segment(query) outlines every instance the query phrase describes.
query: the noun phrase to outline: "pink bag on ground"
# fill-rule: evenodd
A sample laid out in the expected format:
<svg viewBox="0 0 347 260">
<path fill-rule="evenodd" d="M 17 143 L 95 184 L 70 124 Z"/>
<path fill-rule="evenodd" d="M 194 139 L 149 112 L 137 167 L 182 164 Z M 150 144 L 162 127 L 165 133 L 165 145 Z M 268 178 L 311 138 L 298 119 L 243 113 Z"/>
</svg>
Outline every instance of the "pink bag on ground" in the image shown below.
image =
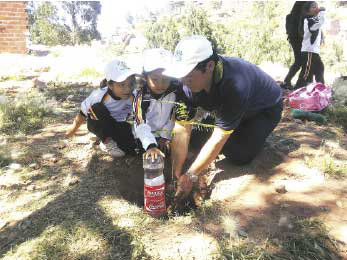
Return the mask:
<svg viewBox="0 0 347 260">
<path fill-rule="evenodd" d="M 331 88 L 321 83 L 312 83 L 304 87 L 298 89 L 289 94 L 289 103 L 291 107 L 300 110 L 313 112 L 314 111 L 320 111 L 326 107 L 331 103 L 332 92 Z"/>
</svg>

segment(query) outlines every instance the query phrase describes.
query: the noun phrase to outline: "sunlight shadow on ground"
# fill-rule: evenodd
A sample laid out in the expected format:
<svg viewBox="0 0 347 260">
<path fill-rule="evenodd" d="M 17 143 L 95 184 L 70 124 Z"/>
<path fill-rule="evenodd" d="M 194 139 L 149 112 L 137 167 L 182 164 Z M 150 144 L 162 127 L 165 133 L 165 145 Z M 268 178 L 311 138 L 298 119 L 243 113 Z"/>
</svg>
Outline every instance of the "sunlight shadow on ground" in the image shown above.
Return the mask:
<svg viewBox="0 0 347 260">
<path fill-rule="evenodd" d="M 97 165 L 94 164 L 100 161 L 92 156 L 85 171 L 78 162 L 70 161 L 70 168 L 75 168 L 75 172 L 79 177 L 79 181 L 75 185 L 70 187 L 63 193 L 52 200 L 47 202 L 47 204 L 31 213 L 30 212 L 26 215 L 14 222 L 1 228 L 0 233 L 0 255 L 6 254 L 10 248 L 18 248 L 19 255 L 21 249 L 26 250 L 27 241 L 32 241 L 46 236 L 45 233 L 50 226 L 55 226 L 64 225 L 68 231 L 66 235 L 72 235 L 75 233 L 70 229 L 82 223 L 96 232 L 103 241 L 106 237 L 106 242 L 108 249 L 100 249 L 104 253 L 118 257 L 126 257 L 131 254 L 136 245 L 131 245 L 132 236 L 120 228 L 112 224 L 114 220 L 107 217 L 103 211 L 98 205 L 98 201 L 108 194 L 112 196 L 119 196 L 117 189 L 118 183 L 114 176 L 106 173 L 96 171 Z M 63 252 L 54 244 L 60 244 L 67 238 L 63 237 L 59 237 L 60 241 L 44 246 L 46 254 L 49 251 L 57 251 L 55 254 L 61 253 L 66 256 L 72 253 L 64 247 Z M 117 240 L 121 236 L 123 237 L 121 250 L 118 251 Z M 72 258 L 77 259 L 76 255 L 71 255 Z M 91 257 L 96 254 L 90 252 Z M 40 242 L 36 246 L 41 247 Z M 77 247 L 81 246 L 78 241 Z M 105 165 L 105 162 L 100 163 Z M 74 254 L 78 252 L 75 250 Z M 88 255 L 89 253 L 83 254 Z"/>
</svg>

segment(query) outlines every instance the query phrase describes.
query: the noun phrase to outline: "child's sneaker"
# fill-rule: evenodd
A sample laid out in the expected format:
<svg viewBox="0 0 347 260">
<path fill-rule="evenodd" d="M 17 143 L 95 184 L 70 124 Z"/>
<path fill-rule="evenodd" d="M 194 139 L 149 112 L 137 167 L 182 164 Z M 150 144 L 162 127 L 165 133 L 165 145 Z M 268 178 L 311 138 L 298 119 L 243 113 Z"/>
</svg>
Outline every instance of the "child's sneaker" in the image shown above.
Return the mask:
<svg viewBox="0 0 347 260">
<path fill-rule="evenodd" d="M 118 147 L 116 142 L 112 140 L 109 141 L 109 142 L 105 144 L 102 142 L 101 141 L 99 146 L 102 151 L 106 152 L 112 156 L 115 157 L 121 157 L 125 155 L 125 152 Z"/>
</svg>

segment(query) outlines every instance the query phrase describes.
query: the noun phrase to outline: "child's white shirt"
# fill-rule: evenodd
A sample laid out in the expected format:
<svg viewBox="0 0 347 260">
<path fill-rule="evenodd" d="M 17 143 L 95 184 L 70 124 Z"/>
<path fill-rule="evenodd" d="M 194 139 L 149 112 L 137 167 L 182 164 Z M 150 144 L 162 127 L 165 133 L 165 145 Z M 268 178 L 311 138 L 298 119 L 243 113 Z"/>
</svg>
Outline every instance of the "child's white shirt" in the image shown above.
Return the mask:
<svg viewBox="0 0 347 260">
<path fill-rule="evenodd" d="M 110 114 L 115 120 L 119 122 L 126 121 L 130 114 L 132 110 L 132 106 L 133 96 L 129 97 L 131 98 L 126 99 L 122 99 L 116 100 L 111 97 L 107 99 L 104 103 L 105 107 L 107 108 L 110 113 Z M 103 97 L 106 93 L 108 88 L 104 87 L 105 88 L 100 88 L 93 91 L 81 104 L 81 111 L 82 111 L 84 115 L 88 115 L 89 108 L 96 103 L 101 102 Z"/>
<path fill-rule="evenodd" d="M 304 52 L 310 52 L 319 54 L 320 52 L 320 47 L 322 34 L 321 29 L 325 21 L 325 11 L 320 11 L 317 16 L 305 18 L 304 21 L 304 33 L 301 51 Z"/>
</svg>

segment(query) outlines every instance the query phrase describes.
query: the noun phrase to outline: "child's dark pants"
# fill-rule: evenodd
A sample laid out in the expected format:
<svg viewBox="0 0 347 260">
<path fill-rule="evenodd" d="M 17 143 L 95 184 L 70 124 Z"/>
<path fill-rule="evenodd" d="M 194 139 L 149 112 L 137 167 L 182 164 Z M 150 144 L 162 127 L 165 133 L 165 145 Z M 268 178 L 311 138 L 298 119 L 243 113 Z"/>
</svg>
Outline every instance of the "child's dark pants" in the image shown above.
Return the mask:
<svg viewBox="0 0 347 260">
<path fill-rule="evenodd" d="M 92 106 L 88 115 L 87 122 L 87 126 L 88 130 L 96 135 L 101 141 L 105 141 L 107 138 L 111 138 L 117 143 L 118 147 L 126 153 L 130 154 L 134 154 L 136 146 L 134 137 L 132 133 L 131 125 L 127 122 L 119 122 L 114 119 L 110 114 L 110 113 L 103 103 L 97 103 Z"/>
</svg>

